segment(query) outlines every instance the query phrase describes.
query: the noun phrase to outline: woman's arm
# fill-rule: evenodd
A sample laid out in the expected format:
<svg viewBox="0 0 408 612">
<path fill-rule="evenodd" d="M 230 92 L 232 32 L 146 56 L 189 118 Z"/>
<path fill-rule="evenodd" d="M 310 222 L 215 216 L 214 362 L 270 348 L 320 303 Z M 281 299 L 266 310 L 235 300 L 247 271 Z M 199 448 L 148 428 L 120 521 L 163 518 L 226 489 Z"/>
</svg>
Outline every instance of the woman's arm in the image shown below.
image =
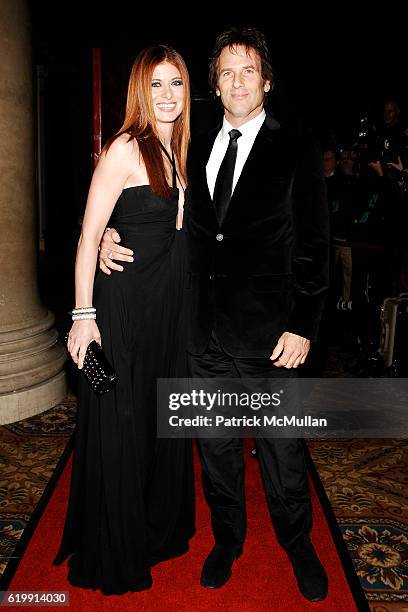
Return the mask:
<svg viewBox="0 0 408 612">
<path fill-rule="evenodd" d="M 93 288 L 99 242 L 117 200 L 129 175 L 132 171 L 132 152 L 134 144 L 126 142 L 125 138 L 118 138 L 112 144 L 107 154 L 102 154 L 93 175 L 88 195 L 81 233 L 78 243 L 75 267 L 75 308 L 92 306 Z M 100 342 L 100 334 L 95 321 L 87 320 L 74 321 L 69 335 L 68 349 L 75 363 L 81 368 L 88 344 L 94 339 Z"/>
</svg>

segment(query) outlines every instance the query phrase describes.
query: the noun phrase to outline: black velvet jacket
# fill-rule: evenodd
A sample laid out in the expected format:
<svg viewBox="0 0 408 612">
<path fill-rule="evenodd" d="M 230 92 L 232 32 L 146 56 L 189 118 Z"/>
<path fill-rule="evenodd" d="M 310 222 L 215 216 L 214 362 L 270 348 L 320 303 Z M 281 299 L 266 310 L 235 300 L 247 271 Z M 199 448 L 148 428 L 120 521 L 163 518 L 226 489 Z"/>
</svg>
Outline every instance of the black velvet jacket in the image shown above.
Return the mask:
<svg viewBox="0 0 408 612">
<path fill-rule="evenodd" d="M 189 186 L 186 194 L 185 219 L 189 249 L 190 340 L 189 352 L 200 355 L 205 349 L 213 326 L 225 351 L 235 357 L 269 357 L 279 337 L 286 330 L 315 341 L 328 285 L 329 228 L 325 181 L 323 176 L 321 153 L 310 135 L 293 128 L 283 127 L 268 114 L 256 138 L 233 194 L 223 225 L 219 227 L 206 179 L 206 166 L 219 126 L 204 138 L 197 139 L 190 147 L 188 166 Z"/>
</svg>

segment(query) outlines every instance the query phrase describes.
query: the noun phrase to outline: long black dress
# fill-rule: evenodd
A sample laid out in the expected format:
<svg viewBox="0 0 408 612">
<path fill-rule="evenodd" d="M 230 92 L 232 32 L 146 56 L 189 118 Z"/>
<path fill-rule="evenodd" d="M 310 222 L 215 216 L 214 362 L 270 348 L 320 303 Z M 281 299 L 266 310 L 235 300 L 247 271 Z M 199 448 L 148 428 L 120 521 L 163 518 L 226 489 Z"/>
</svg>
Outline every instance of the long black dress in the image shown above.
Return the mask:
<svg viewBox="0 0 408 612">
<path fill-rule="evenodd" d="M 186 269 L 185 232 L 176 230 L 179 191 L 174 187 L 171 199 L 162 199 L 154 193 L 148 184 L 124 189 L 117 202 L 109 224 L 117 229 L 121 237 L 121 244 L 134 250 L 134 263 L 124 263 L 124 272 L 99 273 L 95 281 L 94 300 L 103 347 L 119 378 L 115 389 L 98 399 L 80 373 L 78 412 L 68 510 L 59 551 L 53 563 L 59 566 L 70 554 L 68 580 L 72 585 L 100 590 L 106 594 L 116 594 L 148 588 L 151 584 L 150 568 L 157 562 L 183 554 L 188 550 L 188 541 L 194 533 L 194 490 L 191 440 L 161 439 L 156 438 L 156 378 L 161 377 L 186 377 L 186 307 L 183 289 Z"/>
</svg>

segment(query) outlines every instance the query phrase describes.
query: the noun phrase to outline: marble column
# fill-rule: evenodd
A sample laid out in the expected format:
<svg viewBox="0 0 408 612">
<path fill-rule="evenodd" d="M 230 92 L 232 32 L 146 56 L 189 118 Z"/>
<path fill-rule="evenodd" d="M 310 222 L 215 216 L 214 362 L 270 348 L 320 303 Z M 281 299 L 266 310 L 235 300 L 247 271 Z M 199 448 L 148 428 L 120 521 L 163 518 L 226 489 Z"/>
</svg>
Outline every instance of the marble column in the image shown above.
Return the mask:
<svg viewBox="0 0 408 612">
<path fill-rule="evenodd" d="M 28 6 L 26 0 L 1 0 L 0 5 L 0 248 L 0 425 L 20 420 L 47 410 L 66 396 L 66 382 L 63 368 L 66 357 L 65 349 L 57 340 L 57 331 L 53 328 L 54 316 L 40 302 L 37 286 L 37 262 L 33 122 L 32 72 Z"/>
</svg>

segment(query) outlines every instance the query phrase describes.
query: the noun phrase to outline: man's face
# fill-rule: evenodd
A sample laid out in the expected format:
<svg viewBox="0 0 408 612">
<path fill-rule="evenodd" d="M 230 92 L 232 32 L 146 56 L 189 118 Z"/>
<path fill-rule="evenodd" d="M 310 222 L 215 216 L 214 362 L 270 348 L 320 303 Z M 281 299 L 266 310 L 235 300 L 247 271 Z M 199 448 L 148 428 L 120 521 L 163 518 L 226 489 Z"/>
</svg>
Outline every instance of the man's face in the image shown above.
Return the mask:
<svg viewBox="0 0 408 612">
<path fill-rule="evenodd" d="M 226 119 L 235 127 L 239 127 L 259 114 L 263 108 L 264 94 L 270 90 L 270 81 L 263 81 L 261 71 L 261 62 L 258 53 L 251 49 L 247 53 L 244 46 L 238 45 L 230 50 L 228 46 L 222 50 L 218 62 L 218 86 L 215 94 L 221 97 Z"/>
<path fill-rule="evenodd" d="M 398 105 L 394 102 L 390 101 L 385 103 L 383 111 L 383 116 L 385 125 L 389 127 L 393 126 L 398 120 L 399 112 Z"/>
<path fill-rule="evenodd" d="M 356 161 L 356 152 L 353 150 L 345 150 L 347 149 L 341 151 L 340 156 L 340 160 L 339 164 L 342 172 L 347 175 L 353 175 Z"/>
</svg>

